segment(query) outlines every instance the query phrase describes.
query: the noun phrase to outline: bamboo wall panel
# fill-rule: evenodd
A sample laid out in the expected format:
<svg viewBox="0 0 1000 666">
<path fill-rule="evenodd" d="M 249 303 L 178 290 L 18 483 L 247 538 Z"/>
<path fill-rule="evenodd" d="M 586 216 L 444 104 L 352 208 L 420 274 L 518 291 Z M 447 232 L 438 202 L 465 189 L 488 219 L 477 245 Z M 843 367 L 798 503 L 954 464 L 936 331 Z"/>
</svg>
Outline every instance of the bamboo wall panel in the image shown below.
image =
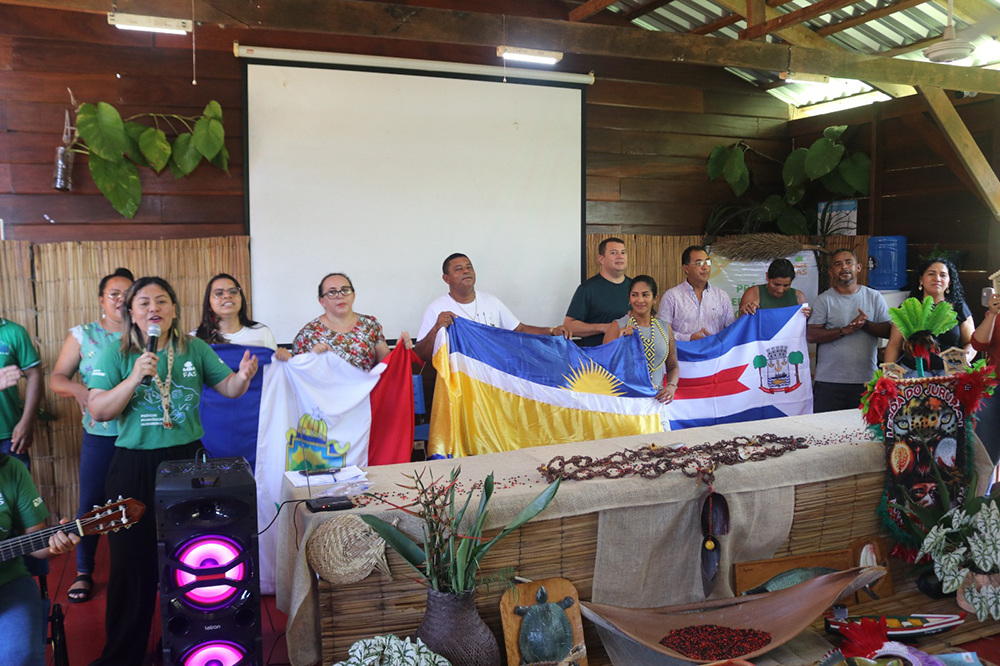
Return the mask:
<svg viewBox="0 0 1000 666">
<path fill-rule="evenodd" d="M 193 330 L 200 320 L 204 290 L 210 277 L 221 272 L 230 273 L 240 281 L 246 293 L 252 294 L 250 282 L 249 238 L 244 236 L 183 240 L 149 241 L 66 242 L 34 246 L 39 349 L 48 375 L 71 327 L 100 319 L 97 291 L 100 279 L 120 267 L 129 268 L 137 278 L 146 275 L 157 275 L 166 279 L 176 291 L 180 305 L 179 316 L 183 332 Z M 54 514 L 65 516 L 75 515 L 78 492 L 78 465 L 81 433 L 80 410 L 75 400 L 60 398 L 50 391 L 46 380 L 45 403 L 57 419 L 46 426 L 50 435 L 47 448 L 39 449 L 37 442 L 34 454 L 42 456 L 40 469 L 36 472 L 43 494 Z"/>
</svg>

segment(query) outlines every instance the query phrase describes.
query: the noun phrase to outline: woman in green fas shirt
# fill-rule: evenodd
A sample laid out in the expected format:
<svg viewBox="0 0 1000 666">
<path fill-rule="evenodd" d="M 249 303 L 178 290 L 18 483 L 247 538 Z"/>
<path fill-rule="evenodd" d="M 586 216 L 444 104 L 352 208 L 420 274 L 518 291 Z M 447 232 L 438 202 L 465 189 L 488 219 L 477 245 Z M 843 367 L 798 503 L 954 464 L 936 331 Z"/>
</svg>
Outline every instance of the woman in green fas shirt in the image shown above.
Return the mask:
<svg viewBox="0 0 1000 666">
<path fill-rule="evenodd" d="M 202 386 L 207 384 L 226 397 L 237 398 L 244 393 L 257 369 L 257 358 L 245 353 L 237 372 L 233 373 L 204 341 L 183 334 L 177 316 L 177 298 L 171 286 L 160 277 L 142 277 L 129 289 L 122 307 L 122 339 L 120 347 L 110 347 L 102 353 L 92 373 L 89 406 L 92 417 L 99 421 L 118 420 L 117 448 L 107 473 L 106 490 L 108 496 L 132 497 L 146 504 L 148 514 L 131 529 L 109 535 L 111 565 L 107 596 L 106 641 L 101 657 L 90 665 L 137 666 L 144 661 L 155 604 L 158 581 L 158 566 L 154 496 L 156 471 L 163 461 L 193 458 L 201 445 L 202 430 L 199 407 Z M 160 326 L 155 352 L 146 351 L 150 325 Z"/>
</svg>

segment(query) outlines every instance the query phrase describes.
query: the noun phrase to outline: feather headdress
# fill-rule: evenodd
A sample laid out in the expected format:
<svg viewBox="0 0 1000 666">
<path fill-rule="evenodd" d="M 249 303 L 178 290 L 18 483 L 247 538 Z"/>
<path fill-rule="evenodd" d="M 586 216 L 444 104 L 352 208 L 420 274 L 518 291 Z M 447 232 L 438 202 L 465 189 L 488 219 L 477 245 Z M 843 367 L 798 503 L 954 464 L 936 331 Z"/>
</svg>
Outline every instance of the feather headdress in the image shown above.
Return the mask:
<svg viewBox="0 0 1000 666">
<path fill-rule="evenodd" d="M 951 304 L 945 300 L 935 305 L 931 296 L 926 296 L 922 303 L 916 298 L 908 298 L 897 308 L 890 309 L 889 314 L 892 321 L 904 338 L 903 350 L 915 358 L 921 358 L 929 364 L 930 353 L 939 353 L 940 349 L 935 336 L 950 330 L 957 324 L 957 316 Z M 921 377 L 923 375 L 922 368 L 918 368 Z"/>
</svg>

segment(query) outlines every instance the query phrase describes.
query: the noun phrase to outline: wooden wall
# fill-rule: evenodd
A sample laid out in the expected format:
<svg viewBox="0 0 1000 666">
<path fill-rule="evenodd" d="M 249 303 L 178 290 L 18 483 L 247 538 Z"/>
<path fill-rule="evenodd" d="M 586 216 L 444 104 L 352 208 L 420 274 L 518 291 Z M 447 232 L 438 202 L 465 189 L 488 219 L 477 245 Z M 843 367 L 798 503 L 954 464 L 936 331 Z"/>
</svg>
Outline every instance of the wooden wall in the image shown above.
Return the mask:
<svg viewBox="0 0 1000 666">
<path fill-rule="evenodd" d="M 107 25 L 105 16 L 0 5 L 0 218 L 4 219 L 6 238 L 46 242 L 54 241 L 206 237 L 243 234 L 242 65 L 232 54 L 233 40 L 246 44 L 491 64 L 499 64 L 492 49 L 424 43 L 205 26 L 197 28 L 197 86 L 192 86 L 190 37 L 124 33 Z M 588 232 L 700 234 L 711 206 L 734 198 L 726 185 L 707 182 L 704 163 L 713 146 L 746 138 L 760 151 L 782 158 L 790 149 L 784 134 L 789 107 L 721 69 L 674 64 L 568 55 L 559 67 L 566 71 L 595 72 L 598 82 L 589 89 L 586 110 Z M 113 103 L 124 115 L 153 110 L 188 115 L 198 113 L 210 99 L 220 101 L 224 111 L 231 176 L 203 164 L 191 177 L 177 181 L 167 172 L 158 176 L 142 168 L 143 203 L 133 221 L 118 216 L 93 186 L 84 158 L 75 163 L 73 194 L 51 190 L 55 151 L 60 142 L 64 111 L 70 107 L 68 87 L 80 101 Z M 506 11 L 550 18 L 559 16 L 559 3 L 514 2 Z M 773 168 L 765 177 L 778 179 Z"/>
<path fill-rule="evenodd" d="M 848 148 L 866 152 L 873 158 L 873 195 L 859 201 L 859 232 L 875 236 L 902 235 L 907 237 L 907 262 L 912 274 L 922 255 L 927 257 L 937 244 L 941 249 L 959 251 L 960 275 L 969 305 L 977 321 L 982 317 L 979 293 L 982 287 L 988 286 L 987 276 L 1000 268 L 1000 237 L 990 237 L 991 214 L 975 192 L 967 175 L 918 97 L 911 97 L 829 115 L 789 122 L 789 133 L 796 147 L 810 145 L 828 125 L 849 124 Z M 959 113 L 987 159 L 997 166 L 1000 160 L 1000 99 L 981 95 L 971 99 L 955 100 Z"/>
</svg>

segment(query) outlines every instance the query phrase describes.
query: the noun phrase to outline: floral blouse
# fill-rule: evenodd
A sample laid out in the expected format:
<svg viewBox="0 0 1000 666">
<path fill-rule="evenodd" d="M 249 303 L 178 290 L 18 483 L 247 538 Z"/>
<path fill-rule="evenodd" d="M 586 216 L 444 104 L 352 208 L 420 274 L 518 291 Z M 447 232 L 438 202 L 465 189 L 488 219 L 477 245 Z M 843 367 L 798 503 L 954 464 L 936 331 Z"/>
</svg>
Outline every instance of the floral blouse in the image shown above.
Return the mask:
<svg viewBox="0 0 1000 666">
<path fill-rule="evenodd" d="M 332 351 L 362 370 L 370 370 L 377 363 L 376 346 L 385 341 L 382 327 L 375 318 L 367 315 L 357 314 L 358 322 L 349 333 L 334 332 L 321 322 L 321 318 L 317 318 L 305 325 L 295 337 L 293 341 L 293 354 L 308 353 L 316 344 L 325 343 L 331 347 Z"/>
</svg>

